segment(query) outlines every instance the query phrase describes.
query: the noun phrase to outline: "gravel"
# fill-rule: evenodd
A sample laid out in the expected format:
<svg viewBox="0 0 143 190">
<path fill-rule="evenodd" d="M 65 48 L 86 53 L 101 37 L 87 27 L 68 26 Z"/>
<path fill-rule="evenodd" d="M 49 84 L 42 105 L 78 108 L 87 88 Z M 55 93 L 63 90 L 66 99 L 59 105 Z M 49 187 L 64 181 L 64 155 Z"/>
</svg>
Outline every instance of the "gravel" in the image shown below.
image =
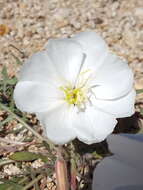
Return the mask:
<svg viewBox="0 0 143 190">
<path fill-rule="evenodd" d="M 22 56 L 16 49 L 11 46 L 11 44 L 20 50 L 25 53 L 25 58 L 34 53 L 42 49 L 42 48 L 49 38 L 64 37 L 70 36 L 76 33 L 90 29 L 96 31 L 104 37 L 111 49 L 119 55 L 127 59 L 134 71 L 136 80 L 135 84 L 137 88 L 142 88 L 143 84 L 141 79 L 143 72 L 143 5 L 142 0 L 95 0 L 56 0 L 29 0 L 31 1 L 25 0 L 22 1 L 18 0 L 0 0 L 0 24 L 6 27 L 6 33 L 0 36 L 0 65 L 4 65 L 8 66 L 9 75 L 16 75 L 19 66 L 14 65 L 15 61 L 11 55 L 12 52 L 19 57 Z M 141 82 L 137 81 L 141 80 Z"/>
</svg>

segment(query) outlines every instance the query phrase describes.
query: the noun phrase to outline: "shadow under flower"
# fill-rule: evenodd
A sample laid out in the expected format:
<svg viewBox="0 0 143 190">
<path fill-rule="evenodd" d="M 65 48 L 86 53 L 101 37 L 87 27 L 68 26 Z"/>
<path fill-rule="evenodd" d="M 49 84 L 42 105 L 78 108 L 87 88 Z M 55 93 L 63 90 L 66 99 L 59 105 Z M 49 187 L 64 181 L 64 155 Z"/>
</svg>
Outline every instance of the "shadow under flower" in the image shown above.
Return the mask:
<svg viewBox="0 0 143 190">
<path fill-rule="evenodd" d="M 139 132 L 141 128 L 140 119 L 140 114 L 138 112 L 134 112 L 136 113 L 130 117 L 118 119 L 117 118 L 118 122 L 118 123 L 116 127 L 115 128 L 113 133 L 128 133 L 135 134 Z"/>
</svg>

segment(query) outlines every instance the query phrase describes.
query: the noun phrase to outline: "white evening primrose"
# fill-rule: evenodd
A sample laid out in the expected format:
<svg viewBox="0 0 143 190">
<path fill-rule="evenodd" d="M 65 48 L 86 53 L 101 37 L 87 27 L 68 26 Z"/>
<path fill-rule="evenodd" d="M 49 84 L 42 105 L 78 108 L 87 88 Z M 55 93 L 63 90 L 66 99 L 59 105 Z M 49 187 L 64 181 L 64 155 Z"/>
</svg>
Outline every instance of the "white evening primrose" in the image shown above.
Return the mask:
<svg viewBox="0 0 143 190">
<path fill-rule="evenodd" d="M 22 111 L 36 114 L 42 125 L 45 129 L 47 137 L 56 144 L 64 144 L 76 138 L 88 144 L 90 144 L 102 141 L 110 134 L 111 134 L 117 122 L 116 118 L 119 118 L 131 116 L 134 112 L 134 108 L 135 92 L 133 88 L 133 74 L 127 63 L 116 56 L 110 53 L 106 44 L 103 39 L 94 32 L 90 31 L 80 33 L 71 38 L 59 39 L 50 39 L 44 51 L 34 54 L 24 65 L 21 70 L 19 82 L 16 85 L 14 93 L 14 97 L 17 107 Z"/>
</svg>

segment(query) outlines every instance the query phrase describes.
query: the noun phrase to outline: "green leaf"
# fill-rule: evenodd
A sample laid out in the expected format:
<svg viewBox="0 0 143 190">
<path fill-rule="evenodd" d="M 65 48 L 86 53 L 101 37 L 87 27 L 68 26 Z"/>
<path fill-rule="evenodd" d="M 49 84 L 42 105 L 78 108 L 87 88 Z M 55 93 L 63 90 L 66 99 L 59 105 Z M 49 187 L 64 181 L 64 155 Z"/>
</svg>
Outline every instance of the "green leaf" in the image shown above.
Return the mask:
<svg viewBox="0 0 143 190">
<path fill-rule="evenodd" d="M 15 77 L 13 78 L 8 80 L 7 83 L 11 85 L 15 85 L 17 82 L 17 78 Z"/>
<path fill-rule="evenodd" d="M 24 187 L 22 186 L 12 182 L 6 182 L 2 184 L 0 184 L 0 190 L 8 190 L 6 189 L 13 190 L 20 190 Z"/>
<path fill-rule="evenodd" d="M 23 178 L 24 177 L 20 177 L 14 176 L 10 178 L 12 179 L 8 180 L 13 183 L 18 183 L 19 185 L 19 180 L 20 182 Z M 7 181 L 6 180 L 6 182 L 7 182 Z"/>
<path fill-rule="evenodd" d="M 12 130 L 8 133 L 14 133 L 16 135 L 25 129 L 25 127 L 21 127 L 21 128 L 13 130 Z"/>
<path fill-rule="evenodd" d="M 17 64 L 20 65 L 22 65 L 23 64 L 17 56 L 16 56 L 12 53 L 11 53 L 14 58 L 15 59 Z"/>
<path fill-rule="evenodd" d="M 11 159 L 17 161 L 32 161 L 38 159 L 37 154 L 31 152 L 25 151 L 21 152 L 17 152 L 13 154 L 10 156 L 8 157 Z"/>
<path fill-rule="evenodd" d="M 48 151 L 50 148 L 49 144 L 45 141 L 42 142 L 44 146 L 45 146 Z"/>
<path fill-rule="evenodd" d="M 13 154 L 10 156 L 8 157 L 11 159 L 17 161 L 33 161 L 37 159 L 41 159 L 43 162 L 47 162 L 48 160 L 48 158 L 47 157 L 43 155 L 30 152 L 26 151 L 22 151 L 24 152 L 17 152 Z"/>
<path fill-rule="evenodd" d="M 2 73 L 1 71 L 2 75 L 2 79 L 4 79 L 0 81 L 1 86 L 0 89 L 4 95 L 8 95 L 7 92 L 7 91 L 11 92 L 12 95 L 13 90 L 14 89 L 8 86 L 11 85 L 15 85 L 17 82 L 17 78 L 16 77 L 10 78 L 9 78 L 6 66 L 3 66 Z"/>
<path fill-rule="evenodd" d="M 14 184 L 14 186 L 17 185 L 22 185 L 20 186 L 25 185 L 30 181 L 30 178 L 26 176 L 21 177 L 15 176 L 13 176 L 13 178 L 12 176 L 10 180 L 4 178 L 0 178 L 0 182 L 3 182 L 3 184 L 9 184 L 7 185 L 11 184 Z"/>
<path fill-rule="evenodd" d="M 136 90 L 136 93 L 138 94 L 143 93 L 143 89 L 140 89 Z"/>
<path fill-rule="evenodd" d="M 99 154 L 95 151 L 91 154 L 97 159 L 102 159 L 103 157 L 103 156 Z"/>
<path fill-rule="evenodd" d="M 48 162 L 48 156 L 46 156 L 39 154 L 39 158 L 44 162 Z"/>
<path fill-rule="evenodd" d="M 2 74 L 3 82 L 2 80 L 3 84 L 3 88 L 2 88 L 4 96 L 6 94 L 6 90 L 7 80 L 9 80 L 9 79 L 6 66 L 3 66 L 3 68 L 1 72 Z"/>
<path fill-rule="evenodd" d="M 3 68 L 1 72 L 4 80 L 8 80 L 9 79 L 6 66 L 3 66 Z"/>
<path fill-rule="evenodd" d="M 0 127 L 9 122 L 14 118 L 10 115 L 5 119 L 6 120 L 0 121 Z"/>
</svg>

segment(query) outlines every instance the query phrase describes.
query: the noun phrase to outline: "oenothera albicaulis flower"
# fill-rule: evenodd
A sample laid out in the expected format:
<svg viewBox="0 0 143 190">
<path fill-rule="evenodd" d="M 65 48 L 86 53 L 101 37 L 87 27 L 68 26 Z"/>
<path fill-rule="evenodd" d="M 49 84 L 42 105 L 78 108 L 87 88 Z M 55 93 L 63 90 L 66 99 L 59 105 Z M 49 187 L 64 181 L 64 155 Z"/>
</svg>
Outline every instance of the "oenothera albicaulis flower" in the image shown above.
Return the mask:
<svg viewBox="0 0 143 190">
<path fill-rule="evenodd" d="M 134 112 L 134 106 L 135 92 L 133 88 L 133 74 L 127 63 L 116 56 L 110 53 L 106 44 L 103 39 L 94 32 L 82 32 L 71 38 L 59 39 L 51 39 L 43 51 L 35 54 L 26 62 L 22 68 L 20 75 L 20 79 L 16 86 L 14 93 L 14 98 L 17 106 L 21 111 L 25 111 L 31 113 L 35 113 L 45 129 L 47 137 L 56 144 L 64 144 L 76 138 L 88 144 L 99 142 L 105 139 L 113 130 L 117 122 L 116 118 L 119 118 L 131 116 Z"/>
</svg>

